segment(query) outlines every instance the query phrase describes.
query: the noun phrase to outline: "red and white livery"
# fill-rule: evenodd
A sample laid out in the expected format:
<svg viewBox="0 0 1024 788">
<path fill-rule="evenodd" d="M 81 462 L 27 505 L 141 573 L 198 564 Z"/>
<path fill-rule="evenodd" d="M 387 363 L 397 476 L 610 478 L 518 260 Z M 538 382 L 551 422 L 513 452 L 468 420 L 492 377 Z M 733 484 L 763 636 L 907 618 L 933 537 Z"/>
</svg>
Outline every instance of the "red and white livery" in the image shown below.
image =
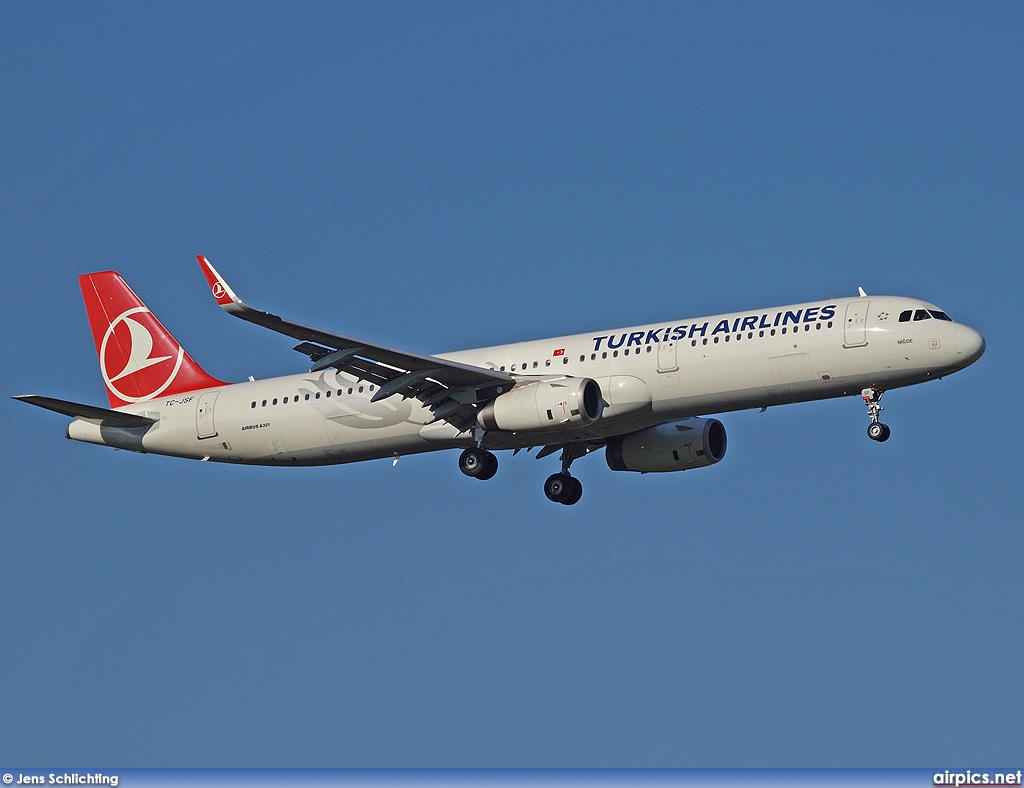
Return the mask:
<svg viewBox="0 0 1024 788">
<path fill-rule="evenodd" d="M 703 317 L 433 355 L 412 352 L 294 322 L 246 305 L 205 258 L 198 256 L 199 264 L 217 303 L 228 313 L 298 340 L 295 349 L 310 359 L 309 372 L 262 380 L 227 384 L 204 371 L 115 271 L 81 275 L 79 279 L 110 405 L 109 409 L 31 394 L 15 398 L 73 417 L 67 431 L 68 438 L 122 449 L 243 465 L 320 465 L 345 463 L 447 449 L 460 449 L 459 466 L 464 475 L 489 479 L 498 471 L 497 451 L 539 448 L 538 459 L 559 453 L 561 470 L 547 478 L 543 490 L 551 501 L 574 505 L 582 495 L 582 483 L 569 472 L 573 461 L 604 448 L 608 467 L 615 471 L 666 472 L 710 466 L 725 457 L 726 428 L 709 414 L 847 396 L 862 396 L 869 418 L 869 437 L 883 443 L 890 429 L 879 420 L 882 392 L 936 379 L 969 366 L 985 352 L 983 337 L 930 303 L 906 297 L 867 295 Z"/>
</svg>

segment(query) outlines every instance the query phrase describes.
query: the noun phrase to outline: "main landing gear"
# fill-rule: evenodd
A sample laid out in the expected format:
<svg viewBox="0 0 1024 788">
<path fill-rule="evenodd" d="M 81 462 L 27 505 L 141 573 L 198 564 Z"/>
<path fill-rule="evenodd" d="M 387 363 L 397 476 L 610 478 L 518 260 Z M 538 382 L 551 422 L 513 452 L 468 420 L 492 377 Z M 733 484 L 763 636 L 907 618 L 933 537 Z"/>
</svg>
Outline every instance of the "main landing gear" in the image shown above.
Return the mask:
<svg viewBox="0 0 1024 788">
<path fill-rule="evenodd" d="M 587 453 L 586 445 L 581 443 L 571 443 L 564 445 L 561 455 L 562 471 L 549 476 L 544 485 L 544 491 L 547 498 L 552 501 L 566 505 L 574 505 L 581 499 L 583 492 L 583 487 L 581 482 L 570 474 L 569 470 L 572 462 Z"/>
<path fill-rule="evenodd" d="M 550 475 L 544 484 L 544 491 L 547 498 L 552 501 L 566 505 L 573 505 L 581 499 L 583 492 L 583 488 L 580 481 L 566 471 Z"/>
<path fill-rule="evenodd" d="M 465 450 L 459 458 L 459 468 L 467 476 L 481 480 L 487 480 L 493 477 L 498 469 L 498 459 L 494 453 L 478 447 L 473 447 Z"/>
<path fill-rule="evenodd" d="M 587 453 L 587 445 L 581 442 L 563 445 L 561 455 L 562 471 L 552 475 L 544 482 L 544 493 L 549 500 L 566 505 L 576 504 L 582 498 L 583 488 L 581 482 L 570 474 L 569 470 L 572 462 Z M 498 460 L 494 453 L 479 446 L 464 449 L 459 459 L 459 469 L 467 476 L 482 480 L 491 479 L 498 471 Z M 557 451 L 557 447 L 551 447 L 552 451 Z"/>
<path fill-rule="evenodd" d="M 868 436 L 873 440 L 880 442 L 886 441 L 890 436 L 891 432 L 889 427 L 879 421 L 879 414 L 883 409 L 880 404 L 880 400 L 884 392 L 873 388 L 864 388 L 861 395 L 867 407 L 871 422 L 868 428 Z"/>
</svg>

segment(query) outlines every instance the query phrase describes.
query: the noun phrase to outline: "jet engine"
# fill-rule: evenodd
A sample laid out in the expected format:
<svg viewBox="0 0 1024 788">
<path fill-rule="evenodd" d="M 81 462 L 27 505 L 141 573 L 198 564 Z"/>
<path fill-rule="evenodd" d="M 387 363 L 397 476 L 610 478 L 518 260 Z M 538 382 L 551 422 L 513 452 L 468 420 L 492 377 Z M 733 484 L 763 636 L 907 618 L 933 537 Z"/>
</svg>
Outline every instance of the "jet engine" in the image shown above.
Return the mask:
<svg viewBox="0 0 1024 788">
<path fill-rule="evenodd" d="M 718 462 L 725 456 L 727 444 L 726 430 L 721 422 L 715 419 L 690 418 L 657 426 L 611 439 L 606 446 L 606 458 L 608 466 L 614 471 L 633 471 L 642 473 L 678 471 L 708 466 Z"/>
<path fill-rule="evenodd" d="M 591 378 L 564 378 L 520 384 L 483 407 L 478 414 L 478 424 L 486 430 L 520 431 L 545 430 L 587 425 L 601 418 L 604 406 L 600 385 Z"/>
</svg>

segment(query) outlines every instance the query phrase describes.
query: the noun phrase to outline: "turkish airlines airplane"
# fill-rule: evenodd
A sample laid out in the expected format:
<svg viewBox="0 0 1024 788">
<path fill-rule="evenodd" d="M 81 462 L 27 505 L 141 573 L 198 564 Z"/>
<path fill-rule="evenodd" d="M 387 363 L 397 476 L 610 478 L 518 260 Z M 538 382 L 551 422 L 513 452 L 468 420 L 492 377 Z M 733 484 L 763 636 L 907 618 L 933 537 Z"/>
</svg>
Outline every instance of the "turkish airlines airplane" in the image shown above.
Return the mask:
<svg viewBox="0 0 1024 788">
<path fill-rule="evenodd" d="M 668 472 L 710 466 L 724 458 L 727 443 L 725 426 L 708 414 L 854 395 L 861 396 L 868 410 L 870 438 L 885 442 L 891 430 L 879 420 L 882 392 L 939 378 L 969 366 L 985 352 L 983 336 L 931 304 L 905 297 L 867 295 L 680 320 L 434 355 L 414 353 L 292 322 L 246 305 L 204 257 L 196 257 L 218 304 L 228 313 L 299 340 L 295 348 L 313 362 L 308 373 L 230 384 L 213 378 L 197 364 L 115 271 L 86 274 L 79 277 L 111 409 L 31 395 L 16 398 L 75 418 L 67 428 L 68 438 L 127 450 L 246 465 L 319 465 L 348 463 L 446 449 L 462 449 L 458 466 L 465 475 L 483 480 L 493 477 L 499 467 L 494 451 L 539 448 L 538 458 L 560 452 L 561 470 L 546 479 L 543 490 L 550 500 L 570 506 L 580 500 L 583 485 L 569 473 L 572 462 L 602 447 L 611 471 Z"/>
</svg>

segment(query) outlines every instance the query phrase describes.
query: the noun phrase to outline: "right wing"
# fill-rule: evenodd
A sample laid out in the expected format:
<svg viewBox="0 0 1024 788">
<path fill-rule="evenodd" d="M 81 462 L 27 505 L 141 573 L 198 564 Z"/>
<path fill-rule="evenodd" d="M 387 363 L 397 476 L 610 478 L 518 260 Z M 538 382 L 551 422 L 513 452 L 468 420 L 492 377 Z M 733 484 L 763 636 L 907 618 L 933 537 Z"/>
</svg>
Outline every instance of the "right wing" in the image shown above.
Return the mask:
<svg viewBox="0 0 1024 788">
<path fill-rule="evenodd" d="M 205 257 L 197 254 L 197 260 L 218 303 L 227 313 L 302 341 L 295 349 L 313 360 L 312 372 L 334 367 L 359 379 L 374 383 L 379 387 L 372 397 L 374 402 L 396 394 L 418 399 L 433 410 L 434 421 L 447 420 L 463 431 L 475 423 L 477 405 L 488 402 L 513 387 L 516 379 L 502 371 L 463 364 L 433 356 L 419 354 L 289 321 L 273 314 L 255 309 L 244 303 Z"/>
</svg>

